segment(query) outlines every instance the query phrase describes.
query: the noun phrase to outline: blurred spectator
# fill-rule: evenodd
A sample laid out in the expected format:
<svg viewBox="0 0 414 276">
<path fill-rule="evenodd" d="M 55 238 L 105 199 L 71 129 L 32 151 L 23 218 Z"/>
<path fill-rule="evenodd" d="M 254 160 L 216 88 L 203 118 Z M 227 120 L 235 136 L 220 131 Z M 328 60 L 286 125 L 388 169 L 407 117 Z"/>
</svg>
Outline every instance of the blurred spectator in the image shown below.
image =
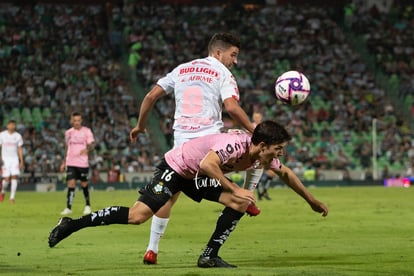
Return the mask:
<svg viewBox="0 0 414 276">
<path fill-rule="evenodd" d="M 361 175 L 361 180 L 373 180 L 373 175 L 372 171 L 370 167 L 366 167 L 364 171 Z"/>
<path fill-rule="evenodd" d="M 348 168 L 344 168 L 342 169 L 342 173 L 341 180 L 342 180 L 349 185 L 350 184 L 352 180 L 350 172 Z"/>
<path fill-rule="evenodd" d="M 114 165 L 108 170 L 107 181 L 109 183 L 115 183 L 120 181 L 120 166 L 118 165 Z"/>
<path fill-rule="evenodd" d="M 392 177 L 392 175 L 390 173 L 388 165 L 384 165 L 382 169 L 381 175 L 382 179 L 387 179 Z"/>
<path fill-rule="evenodd" d="M 348 168 L 351 164 L 351 162 L 349 156 L 346 155 L 342 149 L 339 149 L 338 153 L 335 156 L 333 163 L 333 167 L 336 169 L 340 169 L 344 170 Z"/>
<path fill-rule="evenodd" d="M 0 118 L 14 116 L 13 107 L 17 107 L 25 141 L 25 151 L 30 154 L 30 163 L 26 163 L 26 171 L 41 170 L 39 163 L 45 153 L 52 163 L 56 156 L 62 156 L 62 146 L 55 142 L 61 139 L 63 130 L 68 128 L 63 114 L 69 114 L 75 106 L 85 112 L 85 123 L 93 129 L 104 162 L 99 161 L 99 170 L 108 170 L 112 165 L 114 152 L 120 147 L 128 147 L 129 119 L 137 117 L 133 98 L 120 61 L 116 60 L 121 41 L 131 54 L 131 63 L 145 88 L 180 62 L 202 55 L 206 38 L 211 32 L 222 30 L 223 26 L 232 26 L 232 30 L 241 36 L 243 51 L 233 72 L 238 79 L 243 108 L 251 114 L 259 109 L 266 118 L 272 118 L 289 126 L 294 134 L 302 138 L 291 142 L 297 159 L 304 163 L 315 158 L 316 149 L 323 144 L 319 141 L 328 142 L 333 133 L 342 133 L 340 143 L 349 145 L 342 150 L 349 155 L 353 154 L 358 166 L 365 167 L 370 165 L 371 153 L 354 148 L 355 129 L 364 134 L 369 131 L 372 118 L 388 122 L 388 126 L 379 129 L 381 149 L 378 154 L 388 159 L 390 163 L 405 164 L 409 150 L 406 145 L 400 145 L 406 123 L 401 123 L 395 108 L 387 98 L 387 94 L 376 85 L 374 76 L 349 44 L 333 15 L 337 14 L 329 8 L 308 5 L 304 8 L 292 5 L 268 6 L 246 10 L 241 17 L 227 17 L 223 5 L 150 5 L 154 12 L 142 13 L 142 2 L 124 1 L 122 8 L 113 4 L 111 18 L 103 18 L 105 13 L 100 6 L 67 4 L 57 5 L 38 3 L 33 5 L 1 4 L 0 15 L 2 19 L 0 59 Z M 351 30 L 364 36 L 368 48 L 375 56 L 377 62 L 390 78 L 392 86 L 399 87 L 402 98 L 414 95 L 412 45 L 413 10 L 407 5 L 395 6 L 391 11 L 391 16 L 381 13 L 374 14 L 357 4 L 345 15 Z M 310 101 L 294 109 L 276 104 L 272 93 L 275 76 L 289 69 L 302 70 L 308 77 L 313 88 Z M 128 163 L 127 170 L 150 170 L 160 153 L 148 135 L 141 135 L 135 150 L 121 151 Z M 156 109 L 161 116 L 168 116 L 173 108 L 173 98 L 159 103 Z M 22 116 L 24 106 L 30 110 L 30 120 Z M 146 149 L 145 158 L 135 156 L 142 147 Z M 113 23 L 114 28 L 108 31 L 105 21 Z M 264 59 L 262 52 L 268 52 L 272 59 Z M 314 123 L 324 124 L 322 129 L 316 129 Z M 233 122 L 225 120 L 229 127 L 234 127 Z M 177 48 L 186 49 L 177 55 Z M 406 107 L 412 108 L 412 99 Z M 53 170 L 53 166 L 43 168 Z M 327 167 L 332 165 L 328 159 Z"/>
</svg>

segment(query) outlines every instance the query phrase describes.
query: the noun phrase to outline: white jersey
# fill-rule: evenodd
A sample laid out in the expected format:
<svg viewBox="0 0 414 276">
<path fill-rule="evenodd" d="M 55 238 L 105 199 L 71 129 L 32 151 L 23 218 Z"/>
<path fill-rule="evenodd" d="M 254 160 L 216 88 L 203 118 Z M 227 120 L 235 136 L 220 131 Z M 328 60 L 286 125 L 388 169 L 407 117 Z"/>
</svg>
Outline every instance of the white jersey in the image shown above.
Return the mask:
<svg viewBox="0 0 414 276">
<path fill-rule="evenodd" d="M 18 132 L 14 132 L 10 134 L 7 130 L 0 132 L 0 136 L 1 156 L 3 161 L 19 161 L 18 154 L 18 147 L 24 146 L 23 145 L 23 141 L 22 137 Z"/>
<path fill-rule="evenodd" d="M 239 102 L 239 93 L 236 81 L 231 72 L 219 61 L 213 57 L 200 58 L 180 65 L 157 82 L 169 95 L 174 92 L 176 107 L 175 105 L 174 126 L 174 140 L 189 139 L 215 133 L 219 133 L 223 127 L 222 114 L 222 109 L 223 101 L 228 98 L 233 98 Z"/>
</svg>

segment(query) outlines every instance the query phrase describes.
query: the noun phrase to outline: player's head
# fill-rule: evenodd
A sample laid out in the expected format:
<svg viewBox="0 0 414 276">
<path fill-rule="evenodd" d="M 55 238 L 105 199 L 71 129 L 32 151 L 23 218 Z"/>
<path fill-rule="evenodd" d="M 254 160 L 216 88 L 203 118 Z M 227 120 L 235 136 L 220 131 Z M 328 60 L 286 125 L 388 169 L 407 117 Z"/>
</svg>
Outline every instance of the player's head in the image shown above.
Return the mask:
<svg viewBox="0 0 414 276">
<path fill-rule="evenodd" d="M 240 47 L 240 39 L 237 37 L 229 33 L 216 33 L 210 40 L 208 46 L 208 50 L 209 56 L 212 56 L 218 59 L 224 65 L 230 70 L 233 65 L 237 64 L 237 58 L 239 53 Z"/>
<path fill-rule="evenodd" d="M 80 113 L 78 112 L 73 112 L 71 115 L 71 123 L 72 127 L 76 129 L 80 129 L 82 125 L 82 117 Z"/>
<path fill-rule="evenodd" d="M 254 112 L 252 116 L 253 120 L 253 121 L 256 125 L 260 123 L 261 122 L 262 122 L 263 117 L 262 113 L 258 112 Z"/>
<path fill-rule="evenodd" d="M 9 120 L 7 124 L 7 128 L 8 132 L 13 133 L 15 131 L 16 127 L 16 121 L 14 120 Z"/>
<path fill-rule="evenodd" d="M 256 147 L 258 159 L 266 168 L 274 158 L 278 158 L 284 154 L 284 149 L 289 141 L 291 140 L 291 136 L 285 128 L 281 125 L 273 121 L 266 120 L 258 124 L 254 130 L 251 140 L 252 144 Z"/>
</svg>

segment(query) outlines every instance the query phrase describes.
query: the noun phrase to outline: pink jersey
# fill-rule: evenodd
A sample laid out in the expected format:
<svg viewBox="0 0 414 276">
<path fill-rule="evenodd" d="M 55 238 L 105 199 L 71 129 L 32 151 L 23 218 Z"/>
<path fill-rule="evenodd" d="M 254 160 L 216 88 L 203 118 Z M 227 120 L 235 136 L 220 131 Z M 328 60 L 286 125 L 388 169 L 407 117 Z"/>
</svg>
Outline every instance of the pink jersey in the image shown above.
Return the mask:
<svg viewBox="0 0 414 276">
<path fill-rule="evenodd" d="M 76 167 L 85 168 L 89 167 L 88 156 L 89 155 L 85 154 L 81 155 L 81 151 L 87 148 L 87 145 L 94 142 L 94 137 L 91 130 L 87 127 L 82 126 L 80 129 L 70 128 L 65 133 L 65 140 L 67 148 L 66 157 L 66 166 L 72 166 Z"/>
<path fill-rule="evenodd" d="M 213 134 L 198 138 L 193 139 L 169 151 L 165 154 L 165 158 L 170 167 L 183 177 L 190 179 L 195 177 L 200 168 L 200 163 L 211 149 L 219 155 L 221 163 L 220 167 L 224 173 L 235 171 L 242 171 L 252 169 L 254 164 L 249 157 L 249 147 L 251 143 L 251 136 L 245 133 L 223 133 L 219 134 Z M 281 166 L 279 159 L 274 159 L 271 164 L 271 169 L 279 170 Z"/>
<path fill-rule="evenodd" d="M 175 98 L 174 133 L 175 137 L 191 138 L 203 136 L 207 134 L 219 133 L 221 128 L 223 128 L 222 115 L 222 109 L 223 101 L 228 98 L 233 98 L 239 102 L 239 93 L 236 81 L 231 72 L 219 61 L 213 57 L 205 57 L 207 58 L 197 59 L 180 65 L 157 82 L 168 94 L 174 93 Z"/>
</svg>

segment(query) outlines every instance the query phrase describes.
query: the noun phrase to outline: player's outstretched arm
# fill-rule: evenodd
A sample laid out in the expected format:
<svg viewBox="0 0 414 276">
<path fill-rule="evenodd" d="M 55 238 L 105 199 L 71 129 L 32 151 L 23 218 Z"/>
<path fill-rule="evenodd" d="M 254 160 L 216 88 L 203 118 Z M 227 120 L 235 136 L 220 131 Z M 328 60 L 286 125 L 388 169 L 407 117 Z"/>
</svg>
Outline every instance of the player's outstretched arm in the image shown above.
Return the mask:
<svg viewBox="0 0 414 276">
<path fill-rule="evenodd" d="M 281 180 L 291 188 L 298 194 L 306 200 L 313 210 L 317 212 L 322 213 L 322 216 L 328 216 L 328 208 L 321 202 L 316 199 L 306 188 L 301 181 L 295 174 L 291 169 L 283 165 L 279 171 L 274 172 L 279 176 Z"/>
<path fill-rule="evenodd" d="M 220 183 L 224 190 L 230 191 L 235 197 L 252 202 L 256 202 L 254 195 L 252 191 L 240 188 L 238 185 L 232 182 L 228 179 L 226 177 L 222 171 L 220 167 L 220 159 L 218 155 L 214 151 L 210 150 L 209 152 L 200 163 L 200 173 L 208 176 L 211 178 L 217 179 Z"/>
<path fill-rule="evenodd" d="M 157 101 L 160 98 L 166 95 L 166 93 L 162 87 L 158 85 L 155 85 L 146 95 L 143 100 L 141 104 L 139 115 L 136 126 L 130 131 L 130 138 L 131 142 L 135 142 L 138 134 L 141 133 L 145 133 L 146 131 L 146 125 L 151 111 L 154 105 Z"/>
<path fill-rule="evenodd" d="M 253 125 L 250 120 L 248 116 L 242 108 L 241 108 L 236 100 L 232 98 L 228 98 L 223 101 L 226 111 L 228 112 L 232 119 L 233 119 L 244 128 L 251 133 L 253 133 L 254 129 Z"/>
</svg>

